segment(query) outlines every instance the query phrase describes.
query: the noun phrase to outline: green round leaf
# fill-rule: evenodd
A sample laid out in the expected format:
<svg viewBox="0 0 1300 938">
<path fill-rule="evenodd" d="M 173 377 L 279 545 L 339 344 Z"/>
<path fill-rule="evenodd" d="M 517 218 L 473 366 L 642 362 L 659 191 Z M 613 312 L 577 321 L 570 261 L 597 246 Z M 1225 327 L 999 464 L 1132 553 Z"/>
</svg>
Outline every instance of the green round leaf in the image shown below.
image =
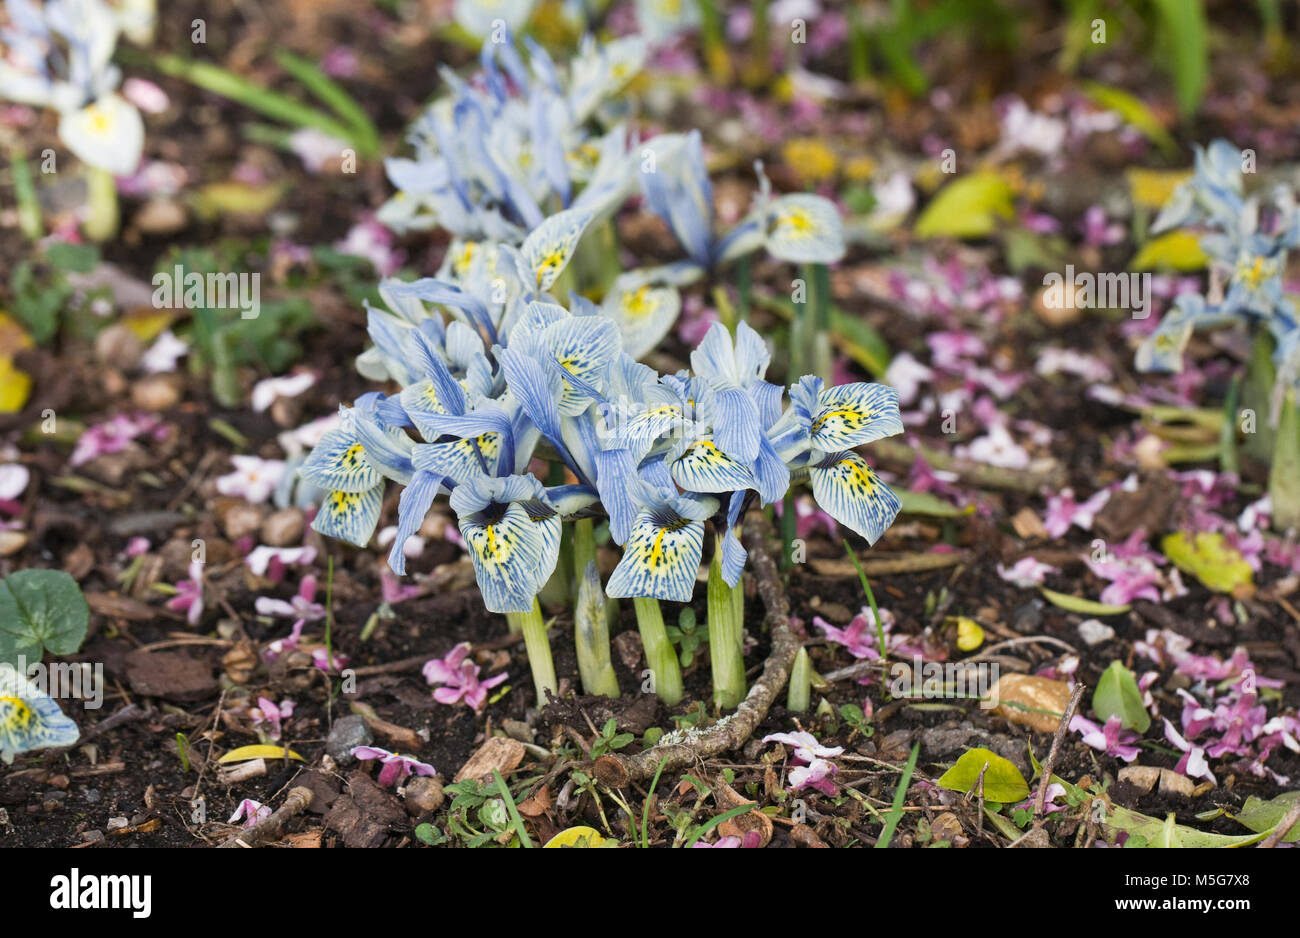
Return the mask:
<svg viewBox="0 0 1300 938">
<path fill-rule="evenodd" d="M 76 653 L 85 639 L 89 620 L 89 607 L 79 586 L 70 575 L 62 571 L 31 569 L 17 572 L 0 582 L 0 661 L 15 665 L 20 655 L 30 663 L 39 661 L 45 651 L 56 656 Z"/>
<path fill-rule="evenodd" d="M 1019 802 L 1029 795 L 1029 786 L 1015 765 L 1005 758 L 985 748 L 977 748 L 964 753 L 958 760 L 937 782 L 941 787 L 965 793 L 976 790 L 979 786 L 980 772 L 984 771 L 982 792 L 985 800 L 1003 803 Z"/>
</svg>

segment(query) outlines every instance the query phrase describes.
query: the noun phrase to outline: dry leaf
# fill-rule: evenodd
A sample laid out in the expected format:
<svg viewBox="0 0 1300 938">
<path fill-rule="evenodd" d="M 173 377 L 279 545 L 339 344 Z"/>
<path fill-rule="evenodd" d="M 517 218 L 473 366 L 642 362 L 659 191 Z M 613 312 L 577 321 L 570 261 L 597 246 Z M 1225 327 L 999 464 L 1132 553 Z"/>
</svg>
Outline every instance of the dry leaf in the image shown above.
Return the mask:
<svg viewBox="0 0 1300 938">
<path fill-rule="evenodd" d="M 1038 732 L 1054 733 L 1069 702 L 1071 691 L 1067 683 L 1037 676 L 1010 673 L 1001 675 L 990 696 L 999 703 L 994 712 L 1011 722 L 1027 726 Z"/>
</svg>

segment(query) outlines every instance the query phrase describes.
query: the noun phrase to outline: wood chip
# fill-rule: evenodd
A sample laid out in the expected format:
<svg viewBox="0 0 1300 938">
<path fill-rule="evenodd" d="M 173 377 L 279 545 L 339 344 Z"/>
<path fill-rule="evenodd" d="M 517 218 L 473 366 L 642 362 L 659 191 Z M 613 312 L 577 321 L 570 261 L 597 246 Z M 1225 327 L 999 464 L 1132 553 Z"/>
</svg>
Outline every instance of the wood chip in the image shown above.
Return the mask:
<svg viewBox="0 0 1300 938">
<path fill-rule="evenodd" d="M 506 737 L 491 737 L 481 746 L 461 768 L 454 777 L 454 783 L 467 779 L 492 780 L 494 768 L 505 777 L 521 764 L 526 751 L 524 746 L 519 741 Z"/>
<path fill-rule="evenodd" d="M 1013 528 L 1018 536 L 1023 539 L 1040 538 L 1047 538 L 1047 533 L 1037 513 L 1027 507 L 1017 512 L 1011 520 Z"/>
</svg>

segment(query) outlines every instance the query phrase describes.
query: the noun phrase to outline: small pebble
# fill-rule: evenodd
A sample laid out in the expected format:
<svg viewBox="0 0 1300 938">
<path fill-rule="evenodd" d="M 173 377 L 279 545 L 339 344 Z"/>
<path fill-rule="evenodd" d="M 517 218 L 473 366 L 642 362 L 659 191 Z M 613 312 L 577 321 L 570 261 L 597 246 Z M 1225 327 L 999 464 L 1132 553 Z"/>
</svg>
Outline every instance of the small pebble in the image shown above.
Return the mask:
<svg viewBox="0 0 1300 938">
<path fill-rule="evenodd" d="M 261 540 L 266 544 L 273 547 L 285 547 L 296 544 L 301 541 L 305 525 L 305 519 L 302 511 L 296 508 L 288 508 L 271 513 L 261 524 Z"/>
<path fill-rule="evenodd" d="M 99 332 L 95 339 L 94 345 L 95 355 L 101 363 L 118 369 L 131 370 L 139 363 L 144 351 L 143 342 L 128 328 L 120 323 L 107 327 Z"/>
<path fill-rule="evenodd" d="M 1028 634 L 1038 630 L 1042 622 L 1043 602 L 1036 598 L 1031 600 L 1016 610 L 1012 625 L 1015 630 L 1023 634 Z"/>
<path fill-rule="evenodd" d="M 176 379 L 169 375 L 153 375 L 137 379 L 133 384 L 131 390 L 132 402 L 140 409 L 151 412 L 157 412 L 167 410 L 175 406 L 180 399 L 180 388 Z"/>
<path fill-rule="evenodd" d="M 441 783 L 435 777 L 415 776 L 405 785 L 404 796 L 408 812 L 414 816 L 418 816 L 434 812 L 444 803 L 445 797 Z"/>
<path fill-rule="evenodd" d="M 230 507 L 221 520 L 225 534 L 229 540 L 235 541 L 259 531 L 263 518 L 263 511 L 256 506 L 248 504 L 238 504 Z"/>
<path fill-rule="evenodd" d="M 334 722 L 326 742 L 326 751 L 340 767 L 353 764 L 356 760 L 351 754 L 352 748 L 372 744 L 373 737 L 363 718 L 356 715 L 348 715 Z"/>
<path fill-rule="evenodd" d="M 1097 619 L 1089 619 L 1078 624 L 1078 633 L 1087 646 L 1093 646 L 1105 641 L 1109 641 L 1115 637 L 1114 629 Z"/>
<path fill-rule="evenodd" d="M 129 826 L 129 822 L 127 818 L 123 816 L 109 818 L 106 825 L 109 830 L 115 830 L 124 829 Z"/>
</svg>

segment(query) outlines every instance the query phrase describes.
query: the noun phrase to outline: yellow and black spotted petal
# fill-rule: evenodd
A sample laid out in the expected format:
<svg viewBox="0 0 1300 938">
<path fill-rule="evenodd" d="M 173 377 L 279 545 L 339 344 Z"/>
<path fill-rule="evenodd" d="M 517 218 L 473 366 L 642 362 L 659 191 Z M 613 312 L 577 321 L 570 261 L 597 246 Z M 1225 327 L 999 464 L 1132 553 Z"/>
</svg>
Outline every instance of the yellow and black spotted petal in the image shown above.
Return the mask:
<svg viewBox="0 0 1300 938">
<path fill-rule="evenodd" d="M 533 280 L 527 285 L 538 292 L 548 290 L 568 264 L 587 225 L 591 219 L 591 213 L 584 209 L 569 209 L 550 216 L 529 234 L 520 249 L 521 256 Z"/>
<path fill-rule="evenodd" d="M 680 456 L 671 462 L 671 474 L 674 482 L 686 491 L 704 493 L 720 493 L 756 488 L 757 482 L 750 467 L 719 450 L 711 440 L 697 440 L 689 445 Z"/>
<path fill-rule="evenodd" d="M 320 534 L 336 538 L 363 548 L 372 536 L 379 520 L 384 486 L 382 479 L 379 484 L 363 492 L 330 491 L 326 496 L 312 524 L 312 528 Z"/>
<path fill-rule="evenodd" d="M 1159 329 L 1145 338 L 1139 346 L 1135 355 L 1135 363 L 1139 372 L 1151 371 L 1177 373 L 1181 372 L 1184 366 L 1184 352 L 1193 332 L 1193 326 L 1189 323 L 1175 323 L 1172 327 L 1163 322 Z"/>
<path fill-rule="evenodd" d="M 0 759 L 9 765 L 17 754 L 39 749 L 72 746 L 79 739 L 79 730 L 75 723 L 62 712 L 57 703 L 9 665 L 0 665 Z"/>
<path fill-rule="evenodd" d="M 612 421 L 607 421 L 618 445 L 640 453 L 669 431 L 686 432 L 691 425 L 681 406 L 670 404 L 651 404 L 643 410 L 638 410 L 625 417 L 611 410 Z"/>
<path fill-rule="evenodd" d="M 898 497 L 875 473 L 861 457 L 850 450 L 828 454 L 808 469 L 814 498 L 818 505 L 839 522 L 857 533 L 873 544 L 891 524 L 901 507 Z"/>
<path fill-rule="evenodd" d="M 832 452 L 856 447 L 903 431 L 896 390 L 883 384 L 863 383 L 853 383 L 827 388 L 821 391 L 818 398 L 819 407 L 811 422 L 811 443 L 819 449 Z"/>
<path fill-rule="evenodd" d="M 400 403 L 422 437 L 429 440 L 437 439 L 441 434 L 428 421 L 429 416 L 445 415 L 449 412 L 439 399 L 433 379 L 425 378 L 403 388 L 400 394 Z"/>
<path fill-rule="evenodd" d="M 623 555 L 607 585 L 607 596 L 615 598 L 640 597 L 687 603 L 691 598 L 699 569 L 704 531 L 704 523 L 666 515 L 659 511 L 646 511 L 639 515 L 624 546 Z"/>
<path fill-rule="evenodd" d="M 381 482 L 382 478 L 365 456 L 363 447 L 354 434 L 344 429 L 334 429 L 325 433 L 299 470 L 301 476 L 313 485 L 326 490 L 354 493 L 367 491 Z"/>
<path fill-rule="evenodd" d="M 459 483 L 483 475 L 493 475 L 497 472 L 501 451 L 500 435 L 494 431 L 475 437 L 470 437 L 445 443 L 417 444 L 413 452 L 412 462 L 415 469 L 430 471 Z"/>
<path fill-rule="evenodd" d="M 471 558 L 486 608 L 493 612 L 524 612 L 532 609 L 535 597 L 552 573 L 558 557 L 561 523 L 555 511 L 530 513 L 524 503 L 515 502 L 508 505 L 500 516 L 490 522 L 478 516 L 460 519 L 460 530 Z"/>
<path fill-rule="evenodd" d="M 775 258 L 797 263 L 833 263 L 841 258 L 845 251 L 843 228 L 839 213 L 834 204 L 819 196 L 799 193 L 782 196 L 772 202 L 768 211 L 769 227 L 766 242 L 767 249 Z"/>
<path fill-rule="evenodd" d="M 623 351 L 637 360 L 655 348 L 677 320 L 681 305 L 680 293 L 672 286 L 658 287 L 643 284 L 621 290 L 616 286 L 615 291 L 603 304 L 602 311 L 617 323 L 621 334 Z"/>
<path fill-rule="evenodd" d="M 592 398 L 568 379 L 571 375 L 579 383 L 597 391 L 603 390 L 605 372 L 609 363 L 619 351 L 619 336 L 616 324 L 605 318 L 596 316 L 568 317 L 546 328 L 544 338 L 548 348 L 564 374 L 561 397 L 558 403 L 561 415 L 574 416 L 583 412 L 592 402 Z"/>
</svg>

